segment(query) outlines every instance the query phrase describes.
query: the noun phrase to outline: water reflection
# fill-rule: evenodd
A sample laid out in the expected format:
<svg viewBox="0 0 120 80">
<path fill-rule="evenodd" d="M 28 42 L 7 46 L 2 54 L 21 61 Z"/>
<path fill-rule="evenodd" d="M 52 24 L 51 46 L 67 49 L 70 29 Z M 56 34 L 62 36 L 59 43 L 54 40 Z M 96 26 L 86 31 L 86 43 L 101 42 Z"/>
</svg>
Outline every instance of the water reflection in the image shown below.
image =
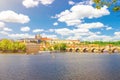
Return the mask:
<svg viewBox="0 0 120 80">
<path fill-rule="evenodd" d="M 51 55 L 54 60 L 56 56 L 55 57 L 55 53 L 50 52 Z"/>
<path fill-rule="evenodd" d="M 72 53 L 44 53 L 46 54 L 28 55 L 2 55 L 1 53 L 0 58 L 0 80 L 119 80 L 120 76 L 119 77 L 120 73 L 120 55 L 118 54 L 106 54 L 108 53 L 98 54 L 88 53 L 84 54 Z"/>
</svg>

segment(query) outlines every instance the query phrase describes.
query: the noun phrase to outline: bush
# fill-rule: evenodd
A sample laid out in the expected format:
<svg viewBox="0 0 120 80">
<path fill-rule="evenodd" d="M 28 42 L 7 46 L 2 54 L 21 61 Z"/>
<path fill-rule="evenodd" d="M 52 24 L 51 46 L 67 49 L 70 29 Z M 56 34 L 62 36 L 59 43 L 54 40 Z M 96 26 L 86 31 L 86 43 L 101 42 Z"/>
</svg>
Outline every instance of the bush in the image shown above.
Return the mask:
<svg viewBox="0 0 120 80">
<path fill-rule="evenodd" d="M 16 52 L 21 51 L 25 52 L 26 48 L 25 44 L 19 42 L 15 42 L 11 40 L 6 39 L 2 39 L 4 40 L 0 41 L 0 50 L 2 50 L 4 52 Z"/>
</svg>

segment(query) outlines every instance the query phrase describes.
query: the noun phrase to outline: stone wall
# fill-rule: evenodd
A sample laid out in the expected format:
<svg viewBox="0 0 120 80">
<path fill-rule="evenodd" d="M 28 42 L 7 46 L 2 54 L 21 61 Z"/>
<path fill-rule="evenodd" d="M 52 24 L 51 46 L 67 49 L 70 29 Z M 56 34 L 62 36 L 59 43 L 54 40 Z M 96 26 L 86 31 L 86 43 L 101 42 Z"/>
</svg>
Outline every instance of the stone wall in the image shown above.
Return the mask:
<svg viewBox="0 0 120 80">
<path fill-rule="evenodd" d="M 31 43 L 27 43 L 26 46 L 26 53 L 38 53 L 40 49 L 40 44 Z"/>
</svg>

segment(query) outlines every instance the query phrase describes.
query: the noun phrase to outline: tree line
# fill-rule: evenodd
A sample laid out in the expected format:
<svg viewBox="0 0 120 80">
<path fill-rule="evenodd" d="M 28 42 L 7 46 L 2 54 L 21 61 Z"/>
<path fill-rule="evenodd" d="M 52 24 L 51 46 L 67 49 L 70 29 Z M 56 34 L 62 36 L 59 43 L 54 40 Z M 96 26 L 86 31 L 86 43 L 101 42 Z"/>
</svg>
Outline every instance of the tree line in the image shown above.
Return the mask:
<svg viewBox="0 0 120 80">
<path fill-rule="evenodd" d="M 19 43 L 21 42 L 13 41 L 8 39 L 4 39 L 0 41 L 0 51 L 5 52 L 25 52 L 26 48 L 25 44 L 23 43 Z"/>
<path fill-rule="evenodd" d="M 120 41 L 94 41 L 92 42 L 88 41 L 84 41 L 80 43 L 82 44 L 86 44 L 84 45 L 90 44 L 94 44 L 102 46 L 112 45 L 113 46 L 120 46 Z"/>
<path fill-rule="evenodd" d="M 67 44 L 63 43 L 55 43 L 57 44 L 50 45 L 48 48 L 48 50 L 53 51 L 65 51 L 67 47 Z"/>
</svg>

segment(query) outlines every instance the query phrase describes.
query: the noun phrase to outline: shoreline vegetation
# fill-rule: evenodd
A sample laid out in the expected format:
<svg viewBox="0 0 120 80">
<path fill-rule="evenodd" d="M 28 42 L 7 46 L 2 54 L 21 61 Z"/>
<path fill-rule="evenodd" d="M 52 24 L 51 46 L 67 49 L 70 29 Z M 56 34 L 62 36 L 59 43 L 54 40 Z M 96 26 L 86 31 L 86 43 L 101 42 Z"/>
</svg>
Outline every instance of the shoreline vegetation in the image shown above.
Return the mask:
<svg viewBox="0 0 120 80">
<path fill-rule="evenodd" d="M 56 43 L 52 44 L 44 42 L 43 44 L 43 42 L 39 43 L 39 45 L 44 44 L 45 48 L 42 49 L 44 50 L 39 50 L 38 53 L 43 53 L 47 52 L 54 53 L 69 52 L 68 50 L 67 52 L 67 48 L 73 46 L 74 47 L 75 46 L 79 46 L 81 49 L 82 47 L 81 46 L 88 46 L 88 47 L 92 45 L 92 46 L 96 47 L 97 46 L 98 47 L 109 46 L 109 48 L 113 46 L 120 47 L 120 41 L 111 41 L 107 42 L 106 40 L 106 42 L 100 41 L 92 41 L 94 42 L 87 41 L 83 41 L 85 42 L 81 42 L 76 44 L 77 43 L 70 44 L 60 43 Z M 33 53 L 28 53 L 26 52 L 27 48 L 26 44 L 22 42 L 15 41 L 7 39 L 4 39 L 0 41 L 0 54 L 31 54 Z M 86 50 L 85 50 L 86 52 L 88 51 Z M 79 53 L 81 53 L 80 50 Z M 35 44 L 37 44 L 36 42 Z M 89 51 L 88 52 L 89 54 Z"/>
<path fill-rule="evenodd" d="M 6 39 L 4 39 L 0 41 L 0 53 L 25 53 L 26 51 L 26 47 L 24 43 L 21 43 L 19 42 Z"/>
</svg>

